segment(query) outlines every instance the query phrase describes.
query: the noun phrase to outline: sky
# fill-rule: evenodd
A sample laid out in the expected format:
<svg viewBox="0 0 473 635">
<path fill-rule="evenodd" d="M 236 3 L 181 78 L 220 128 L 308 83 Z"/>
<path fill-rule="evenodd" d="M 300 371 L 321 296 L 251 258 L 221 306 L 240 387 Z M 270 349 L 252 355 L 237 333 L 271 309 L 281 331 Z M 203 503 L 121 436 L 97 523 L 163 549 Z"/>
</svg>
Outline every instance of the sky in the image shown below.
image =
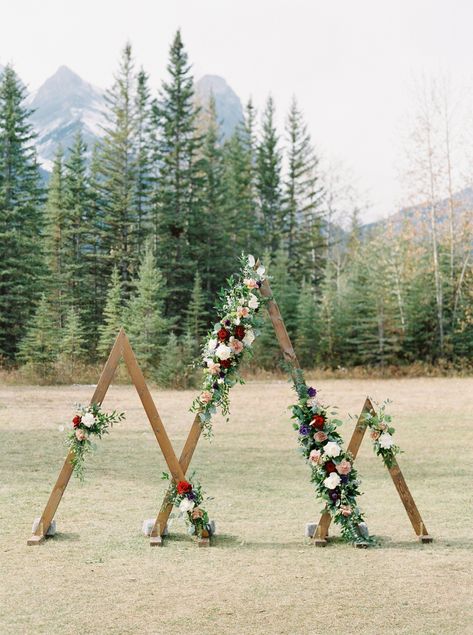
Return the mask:
<svg viewBox="0 0 473 635">
<path fill-rule="evenodd" d="M 416 77 L 449 74 L 457 84 L 469 86 L 473 77 L 473 2 L 469 0 L 337 0 L 173 0 L 49 0 L 2 1 L 0 25 L 0 64 L 11 62 L 31 90 L 35 89 L 61 65 L 68 66 L 86 80 L 102 88 L 109 86 L 123 45 L 128 40 L 132 43 L 136 60 L 150 75 L 152 87 L 156 89 L 164 76 L 169 47 L 175 31 L 180 28 L 197 79 L 204 74 L 222 75 L 244 102 L 251 96 L 260 112 L 269 93 L 275 98 L 281 133 L 291 98 L 295 95 L 307 121 L 316 148 L 326 161 L 341 162 L 353 175 L 359 189 L 371 204 L 364 220 L 372 220 L 394 212 L 403 201 L 397 168 L 403 122 L 412 105 L 411 86 Z"/>
</svg>

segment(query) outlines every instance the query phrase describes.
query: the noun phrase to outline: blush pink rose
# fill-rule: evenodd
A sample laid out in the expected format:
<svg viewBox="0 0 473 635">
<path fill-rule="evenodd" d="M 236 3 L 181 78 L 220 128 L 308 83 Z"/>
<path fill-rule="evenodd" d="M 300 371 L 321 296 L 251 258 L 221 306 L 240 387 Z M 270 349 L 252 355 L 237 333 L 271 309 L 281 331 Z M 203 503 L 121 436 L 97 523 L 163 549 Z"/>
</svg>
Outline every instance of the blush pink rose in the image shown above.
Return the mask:
<svg viewBox="0 0 473 635">
<path fill-rule="evenodd" d="M 346 475 L 350 473 L 352 468 L 352 466 L 350 462 L 345 459 L 344 459 L 337 465 L 336 466 L 337 472 L 341 475 Z"/>
<path fill-rule="evenodd" d="M 257 282 L 253 279 L 244 279 L 244 283 L 248 288 L 253 289 L 257 288 Z"/>
<path fill-rule="evenodd" d="M 340 508 L 340 510 L 343 516 L 347 517 L 351 515 L 352 513 L 352 508 L 348 505 L 341 505 Z"/>
<path fill-rule="evenodd" d="M 321 431 L 318 431 L 318 432 L 314 434 L 314 440 L 318 442 L 322 442 L 326 440 L 328 438 L 325 432 Z"/>
<path fill-rule="evenodd" d="M 82 441 L 86 439 L 86 433 L 81 429 L 77 429 L 75 432 L 75 434 L 76 438 L 80 441 Z"/>
<path fill-rule="evenodd" d="M 205 404 L 209 403 L 212 399 L 212 393 L 209 391 L 203 391 L 200 396 L 200 401 Z"/>
<path fill-rule="evenodd" d="M 379 438 L 380 434 L 380 432 L 376 430 L 372 430 L 370 434 L 370 438 L 374 441 L 375 441 Z"/>
<path fill-rule="evenodd" d="M 210 373 L 214 375 L 217 375 L 220 371 L 220 364 L 218 363 L 211 363 L 208 367 Z"/>
<path fill-rule="evenodd" d="M 204 517 L 203 516 L 203 510 L 198 507 L 195 507 L 192 511 L 191 516 L 192 514 L 192 519 L 196 519 Z"/>
<path fill-rule="evenodd" d="M 249 311 L 248 307 L 238 306 L 237 311 L 237 316 L 241 318 L 245 318 L 248 317 L 249 313 Z"/>
<path fill-rule="evenodd" d="M 312 464 L 319 465 L 320 463 L 321 458 L 322 454 L 320 450 L 315 449 L 311 451 L 309 456 L 309 460 Z"/>
<path fill-rule="evenodd" d="M 229 344 L 234 353 L 237 354 L 241 353 L 244 347 L 244 344 L 239 340 L 235 338 L 231 338 Z"/>
</svg>

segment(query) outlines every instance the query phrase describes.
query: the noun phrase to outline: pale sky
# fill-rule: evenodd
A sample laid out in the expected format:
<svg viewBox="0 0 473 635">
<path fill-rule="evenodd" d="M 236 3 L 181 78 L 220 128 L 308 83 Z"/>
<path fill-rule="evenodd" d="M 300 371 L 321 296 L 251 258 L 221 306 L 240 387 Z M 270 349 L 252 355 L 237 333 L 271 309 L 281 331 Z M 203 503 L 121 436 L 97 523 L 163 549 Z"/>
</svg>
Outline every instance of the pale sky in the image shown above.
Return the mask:
<svg viewBox="0 0 473 635">
<path fill-rule="evenodd" d="M 414 76 L 450 73 L 457 83 L 469 85 L 473 77 L 473 2 L 468 0 L 224 0 L 36 0 L 2 1 L 0 23 L 0 64 L 12 63 L 32 91 L 64 63 L 86 80 L 102 88 L 110 85 L 123 44 L 129 39 L 134 47 L 136 61 L 150 74 L 152 86 L 155 90 L 164 74 L 170 42 L 179 26 L 197 78 L 206 73 L 222 75 L 245 103 L 250 94 L 260 111 L 269 92 L 274 96 L 281 125 L 293 94 L 304 111 L 315 145 L 326 158 L 344 162 L 352 170 L 373 206 L 366 219 L 376 218 L 396 210 L 400 195 L 396 164 L 399 154 L 399 132 L 412 101 L 408 89 Z"/>
</svg>

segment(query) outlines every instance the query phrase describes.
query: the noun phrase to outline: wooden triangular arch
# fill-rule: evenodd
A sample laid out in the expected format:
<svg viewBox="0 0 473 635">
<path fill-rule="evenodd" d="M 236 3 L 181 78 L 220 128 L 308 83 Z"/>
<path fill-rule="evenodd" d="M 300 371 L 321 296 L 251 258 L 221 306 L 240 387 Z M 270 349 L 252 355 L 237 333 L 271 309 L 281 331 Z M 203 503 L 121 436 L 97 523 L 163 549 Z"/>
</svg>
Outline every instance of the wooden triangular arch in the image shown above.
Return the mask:
<svg viewBox="0 0 473 635">
<path fill-rule="evenodd" d="M 152 398 L 125 331 L 121 329 L 115 341 L 91 400 L 90 404 L 101 404 L 111 383 L 120 359 L 123 357 L 130 377 L 137 391 L 154 433 L 172 476 L 175 481 L 185 480 L 185 475 L 175 453 L 162 421 Z M 31 537 L 27 541 L 27 545 L 36 545 L 41 543 L 45 537 L 73 472 L 72 453 L 69 452 L 37 526 Z M 204 540 L 208 539 L 208 535 L 204 535 Z"/>
<path fill-rule="evenodd" d="M 184 480 L 202 431 L 199 415 L 195 417 L 180 456 L 178 460 L 150 393 L 143 375 L 124 330 L 122 328 L 115 342 L 92 397 L 91 403 L 101 404 L 107 392 L 121 357 L 123 357 L 131 379 L 136 388 L 148 418 L 172 476 L 175 481 Z M 65 461 L 36 529 L 26 544 L 35 546 L 43 541 L 53 519 L 73 471 L 70 452 Z M 268 299 L 267 308 L 280 347 L 285 361 L 295 368 L 300 366 L 278 306 L 272 295 L 269 283 L 266 278 L 261 287 L 261 294 Z M 424 543 L 432 540 L 427 531 L 408 488 L 397 462 L 395 460 L 389 471 L 416 533 Z M 164 534 L 172 507 L 166 494 L 150 535 L 150 546 L 161 545 Z M 374 410 L 371 401 L 367 398 L 352 436 L 348 449 L 355 459 L 366 430 L 366 425 L 363 421 L 363 414 Z M 327 512 L 321 518 L 313 537 L 315 544 L 322 546 L 326 544 L 331 518 Z M 207 545 L 209 540 L 208 534 L 204 533 L 200 545 Z"/>
</svg>

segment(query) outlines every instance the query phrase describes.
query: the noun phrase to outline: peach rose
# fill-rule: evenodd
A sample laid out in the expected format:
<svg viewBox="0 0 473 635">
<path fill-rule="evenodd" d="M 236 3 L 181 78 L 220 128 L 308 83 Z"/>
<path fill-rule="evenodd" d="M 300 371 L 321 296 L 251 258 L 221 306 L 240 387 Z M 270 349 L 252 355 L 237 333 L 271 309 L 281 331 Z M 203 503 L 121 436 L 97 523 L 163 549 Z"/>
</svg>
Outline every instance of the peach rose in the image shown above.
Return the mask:
<svg viewBox="0 0 473 635">
<path fill-rule="evenodd" d="M 253 279 L 244 279 L 244 283 L 248 288 L 253 289 L 257 288 L 257 282 Z"/>
<path fill-rule="evenodd" d="M 203 391 L 200 396 L 200 401 L 205 404 L 209 403 L 212 399 L 212 393 L 209 391 Z"/>
<path fill-rule="evenodd" d="M 386 430 L 388 426 L 384 423 L 380 423 L 379 426 L 380 430 L 384 431 L 385 430 Z"/>
<path fill-rule="evenodd" d="M 237 316 L 241 318 L 244 318 L 248 317 L 249 313 L 249 311 L 248 307 L 240 306 L 238 306 L 237 311 Z"/>
<path fill-rule="evenodd" d="M 203 516 L 203 510 L 198 507 L 195 507 L 192 511 L 191 516 L 192 514 L 192 519 L 196 519 L 204 517 Z"/>
<path fill-rule="evenodd" d="M 345 459 L 344 459 L 337 465 L 336 466 L 337 472 L 342 475 L 346 475 L 349 474 L 352 468 L 351 463 Z"/>
<path fill-rule="evenodd" d="M 232 337 L 229 342 L 230 347 L 233 351 L 236 355 L 237 354 L 241 353 L 244 347 L 242 341 Z"/>
<path fill-rule="evenodd" d="M 340 508 L 340 510 L 343 516 L 347 517 L 351 515 L 352 513 L 352 508 L 348 505 L 341 505 Z"/>
<path fill-rule="evenodd" d="M 380 434 L 380 432 L 376 430 L 372 430 L 370 434 L 370 438 L 374 441 L 375 441 L 379 438 Z"/>
<path fill-rule="evenodd" d="M 325 432 L 321 431 L 318 431 L 318 432 L 314 434 L 314 440 L 318 442 L 322 442 L 326 440 L 328 438 Z"/>
<path fill-rule="evenodd" d="M 313 449 L 310 453 L 309 458 L 309 462 L 313 463 L 311 464 L 319 465 L 322 454 L 320 450 Z"/>
<path fill-rule="evenodd" d="M 217 375 L 220 371 L 220 364 L 218 363 L 213 363 L 213 362 L 209 364 L 208 368 L 210 373 L 214 375 Z"/>
<path fill-rule="evenodd" d="M 80 441 L 82 441 L 86 439 L 86 433 L 81 429 L 77 429 L 75 433 L 76 438 Z"/>
</svg>

